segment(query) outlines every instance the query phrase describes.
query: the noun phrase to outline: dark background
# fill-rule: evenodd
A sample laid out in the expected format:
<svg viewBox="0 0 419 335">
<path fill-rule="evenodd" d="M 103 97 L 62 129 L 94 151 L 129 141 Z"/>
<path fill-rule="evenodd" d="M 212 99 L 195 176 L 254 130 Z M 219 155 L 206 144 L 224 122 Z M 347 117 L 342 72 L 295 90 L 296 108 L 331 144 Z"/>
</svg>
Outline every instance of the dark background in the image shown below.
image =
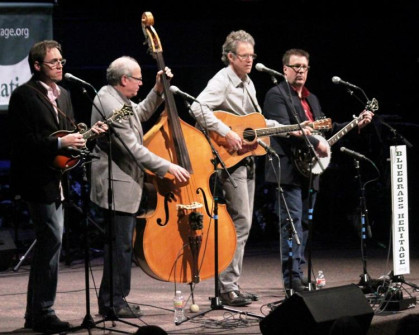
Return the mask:
<svg viewBox="0 0 419 335">
<path fill-rule="evenodd" d="M 339 152 L 339 146 L 344 146 L 362 153 L 372 160 L 380 172 L 380 176 L 369 162 L 361 162 L 360 172 L 363 182 L 379 177 L 377 181 L 368 184 L 365 193 L 372 231 L 372 243 L 388 245 L 391 217 L 389 145 L 405 143 L 380 122 L 385 121 L 412 144 L 408 149 L 411 245 L 417 244 L 419 204 L 415 195 L 418 184 L 418 142 L 419 122 L 417 108 L 419 41 L 418 5 L 413 0 L 389 5 L 382 2 L 375 6 L 364 1 L 289 1 L 227 0 L 223 1 L 86 1 L 82 4 L 77 1 L 54 1 L 54 38 L 62 44 L 64 57 L 68 60 L 64 70 L 92 84 L 98 90 L 105 82 L 105 71 L 110 62 L 119 56 L 128 55 L 138 59 L 143 69 L 144 84 L 139 93 L 140 98 L 144 97 L 154 84 L 157 68 L 156 61 L 148 52 L 141 26 L 141 14 L 149 10 L 155 17 L 154 27 L 161 41 L 165 61 L 175 74 L 172 84 L 194 96 L 198 95 L 212 76 L 222 67 L 221 48 L 227 34 L 234 30 L 243 29 L 252 34 L 256 42 L 255 49 L 260 63 L 282 72 L 281 57 L 288 48 L 302 48 L 310 52 L 310 69 L 307 87 L 320 98 L 324 113 L 334 121 L 348 121 L 365 108 L 365 98 L 359 93 L 360 100 L 348 93 L 345 87 L 333 85 L 330 78 L 337 76 L 362 88 L 369 99 L 376 98 L 379 103 L 379 110 L 373 124 L 363 130 L 358 137 L 358 129 L 341 140 L 333 148 L 332 163 L 322 175 L 321 189 L 314 218 L 316 238 L 326 237 L 338 241 L 345 239 L 358 241 L 359 223 L 357 212 L 360 201 L 360 188 L 352 158 Z M 258 160 L 258 191 L 255 207 L 255 221 L 250 241 L 274 240 L 277 229 L 272 209 L 275 203 L 274 190 L 263 182 L 263 158 Z M 89 123 L 91 104 L 78 85 L 63 82 L 71 91 L 78 120 Z M 263 105 L 264 95 L 272 85 L 268 74 L 252 71 L 251 76 L 257 89 L 259 103 Z M 2 136 L 0 158 L 7 162 L 8 152 L 5 118 L 2 114 Z M 191 121 L 182 101 L 176 96 L 179 116 L 187 122 Z"/>
</svg>

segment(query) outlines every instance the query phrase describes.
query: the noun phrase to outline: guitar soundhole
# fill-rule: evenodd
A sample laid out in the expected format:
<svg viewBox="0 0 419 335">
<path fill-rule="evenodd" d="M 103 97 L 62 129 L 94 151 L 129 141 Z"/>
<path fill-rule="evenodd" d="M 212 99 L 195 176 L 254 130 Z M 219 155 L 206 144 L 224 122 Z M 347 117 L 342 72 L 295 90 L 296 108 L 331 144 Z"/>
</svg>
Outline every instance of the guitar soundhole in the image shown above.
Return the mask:
<svg viewBox="0 0 419 335">
<path fill-rule="evenodd" d="M 248 142 L 253 142 L 255 140 L 256 136 L 255 132 L 254 130 L 250 128 L 246 128 L 243 133 L 243 139 Z"/>
</svg>

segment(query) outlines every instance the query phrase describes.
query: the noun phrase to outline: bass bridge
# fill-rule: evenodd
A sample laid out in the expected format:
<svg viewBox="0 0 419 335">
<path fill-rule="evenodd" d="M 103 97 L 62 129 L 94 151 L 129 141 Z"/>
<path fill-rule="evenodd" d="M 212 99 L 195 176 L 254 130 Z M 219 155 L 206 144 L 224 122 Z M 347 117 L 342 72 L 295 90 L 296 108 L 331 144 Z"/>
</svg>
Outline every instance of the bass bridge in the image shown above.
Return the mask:
<svg viewBox="0 0 419 335">
<path fill-rule="evenodd" d="M 192 230 L 202 230 L 203 228 L 203 215 L 195 210 L 202 208 L 203 204 L 196 202 L 192 202 L 191 204 L 187 205 L 182 204 L 178 204 L 176 207 L 178 211 L 182 211 L 182 215 L 188 215 L 189 221 L 190 226 Z"/>
</svg>

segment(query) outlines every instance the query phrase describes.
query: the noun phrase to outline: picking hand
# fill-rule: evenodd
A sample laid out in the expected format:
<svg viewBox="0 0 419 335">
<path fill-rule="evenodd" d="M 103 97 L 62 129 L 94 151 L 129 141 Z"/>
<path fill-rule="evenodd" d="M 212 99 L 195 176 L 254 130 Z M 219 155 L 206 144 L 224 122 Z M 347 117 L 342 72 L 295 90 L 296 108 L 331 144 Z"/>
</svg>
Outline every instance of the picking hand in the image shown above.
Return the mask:
<svg viewBox="0 0 419 335">
<path fill-rule="evenodd" d="M 62 137 L 61 138 L 61 145 L 63 148 L 70 147 L 74 147 L 81 148 L 85 147 L 86 143 L 86 140 L 84 139 L 82 134 L 78 133 L 71 133 Z"/>
<path fill-rule="evenodd" d="M 230 152 L 238 151 L 238 150 L 242 149 L 242 140 L 239 135 L 235 132 L 231 130 L 225 137 L 225 139 L 227 143 L 227 150 Z"/>
<path fill-rule="evenodd" d="M 190 175 L 188 171 L 182 167 L 178 165 L 171 163 L 168 172 L 171 174 L 180 182 L 186 182 L 190 177 Z"/>
</svg>

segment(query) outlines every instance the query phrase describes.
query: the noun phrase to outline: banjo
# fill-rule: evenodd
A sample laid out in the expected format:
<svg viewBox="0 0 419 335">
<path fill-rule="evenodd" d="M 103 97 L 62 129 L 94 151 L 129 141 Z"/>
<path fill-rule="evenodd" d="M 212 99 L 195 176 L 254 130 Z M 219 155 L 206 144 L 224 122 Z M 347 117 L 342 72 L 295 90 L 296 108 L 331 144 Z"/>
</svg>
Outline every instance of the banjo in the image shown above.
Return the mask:
<svg viewBox="0 0 419 335">
<path fill-rule="evenodd" d="M 319 175 L 329 166 L 331 159 L 331 146 L 333 145 L 350 131 L 357 127 L 362 118 L 361 116 L 354 116 L 353 120 L 327 140 L 322 135 L 316 134 L 310 135 L 327 145 L 327 155 L 318 159 L 316 157 L 312 158 L 308 148 L 297 146 L 292 148 L 293 163 L 299 172 L 305 177 L 309 177 L 310 173 L 310 165 L 312 165 L 311 171 L 313 175 Z M 378 110 L 378 102 L 374 97 L 367 105 L 365 109 L 374 112 Z"/>
</svg>

